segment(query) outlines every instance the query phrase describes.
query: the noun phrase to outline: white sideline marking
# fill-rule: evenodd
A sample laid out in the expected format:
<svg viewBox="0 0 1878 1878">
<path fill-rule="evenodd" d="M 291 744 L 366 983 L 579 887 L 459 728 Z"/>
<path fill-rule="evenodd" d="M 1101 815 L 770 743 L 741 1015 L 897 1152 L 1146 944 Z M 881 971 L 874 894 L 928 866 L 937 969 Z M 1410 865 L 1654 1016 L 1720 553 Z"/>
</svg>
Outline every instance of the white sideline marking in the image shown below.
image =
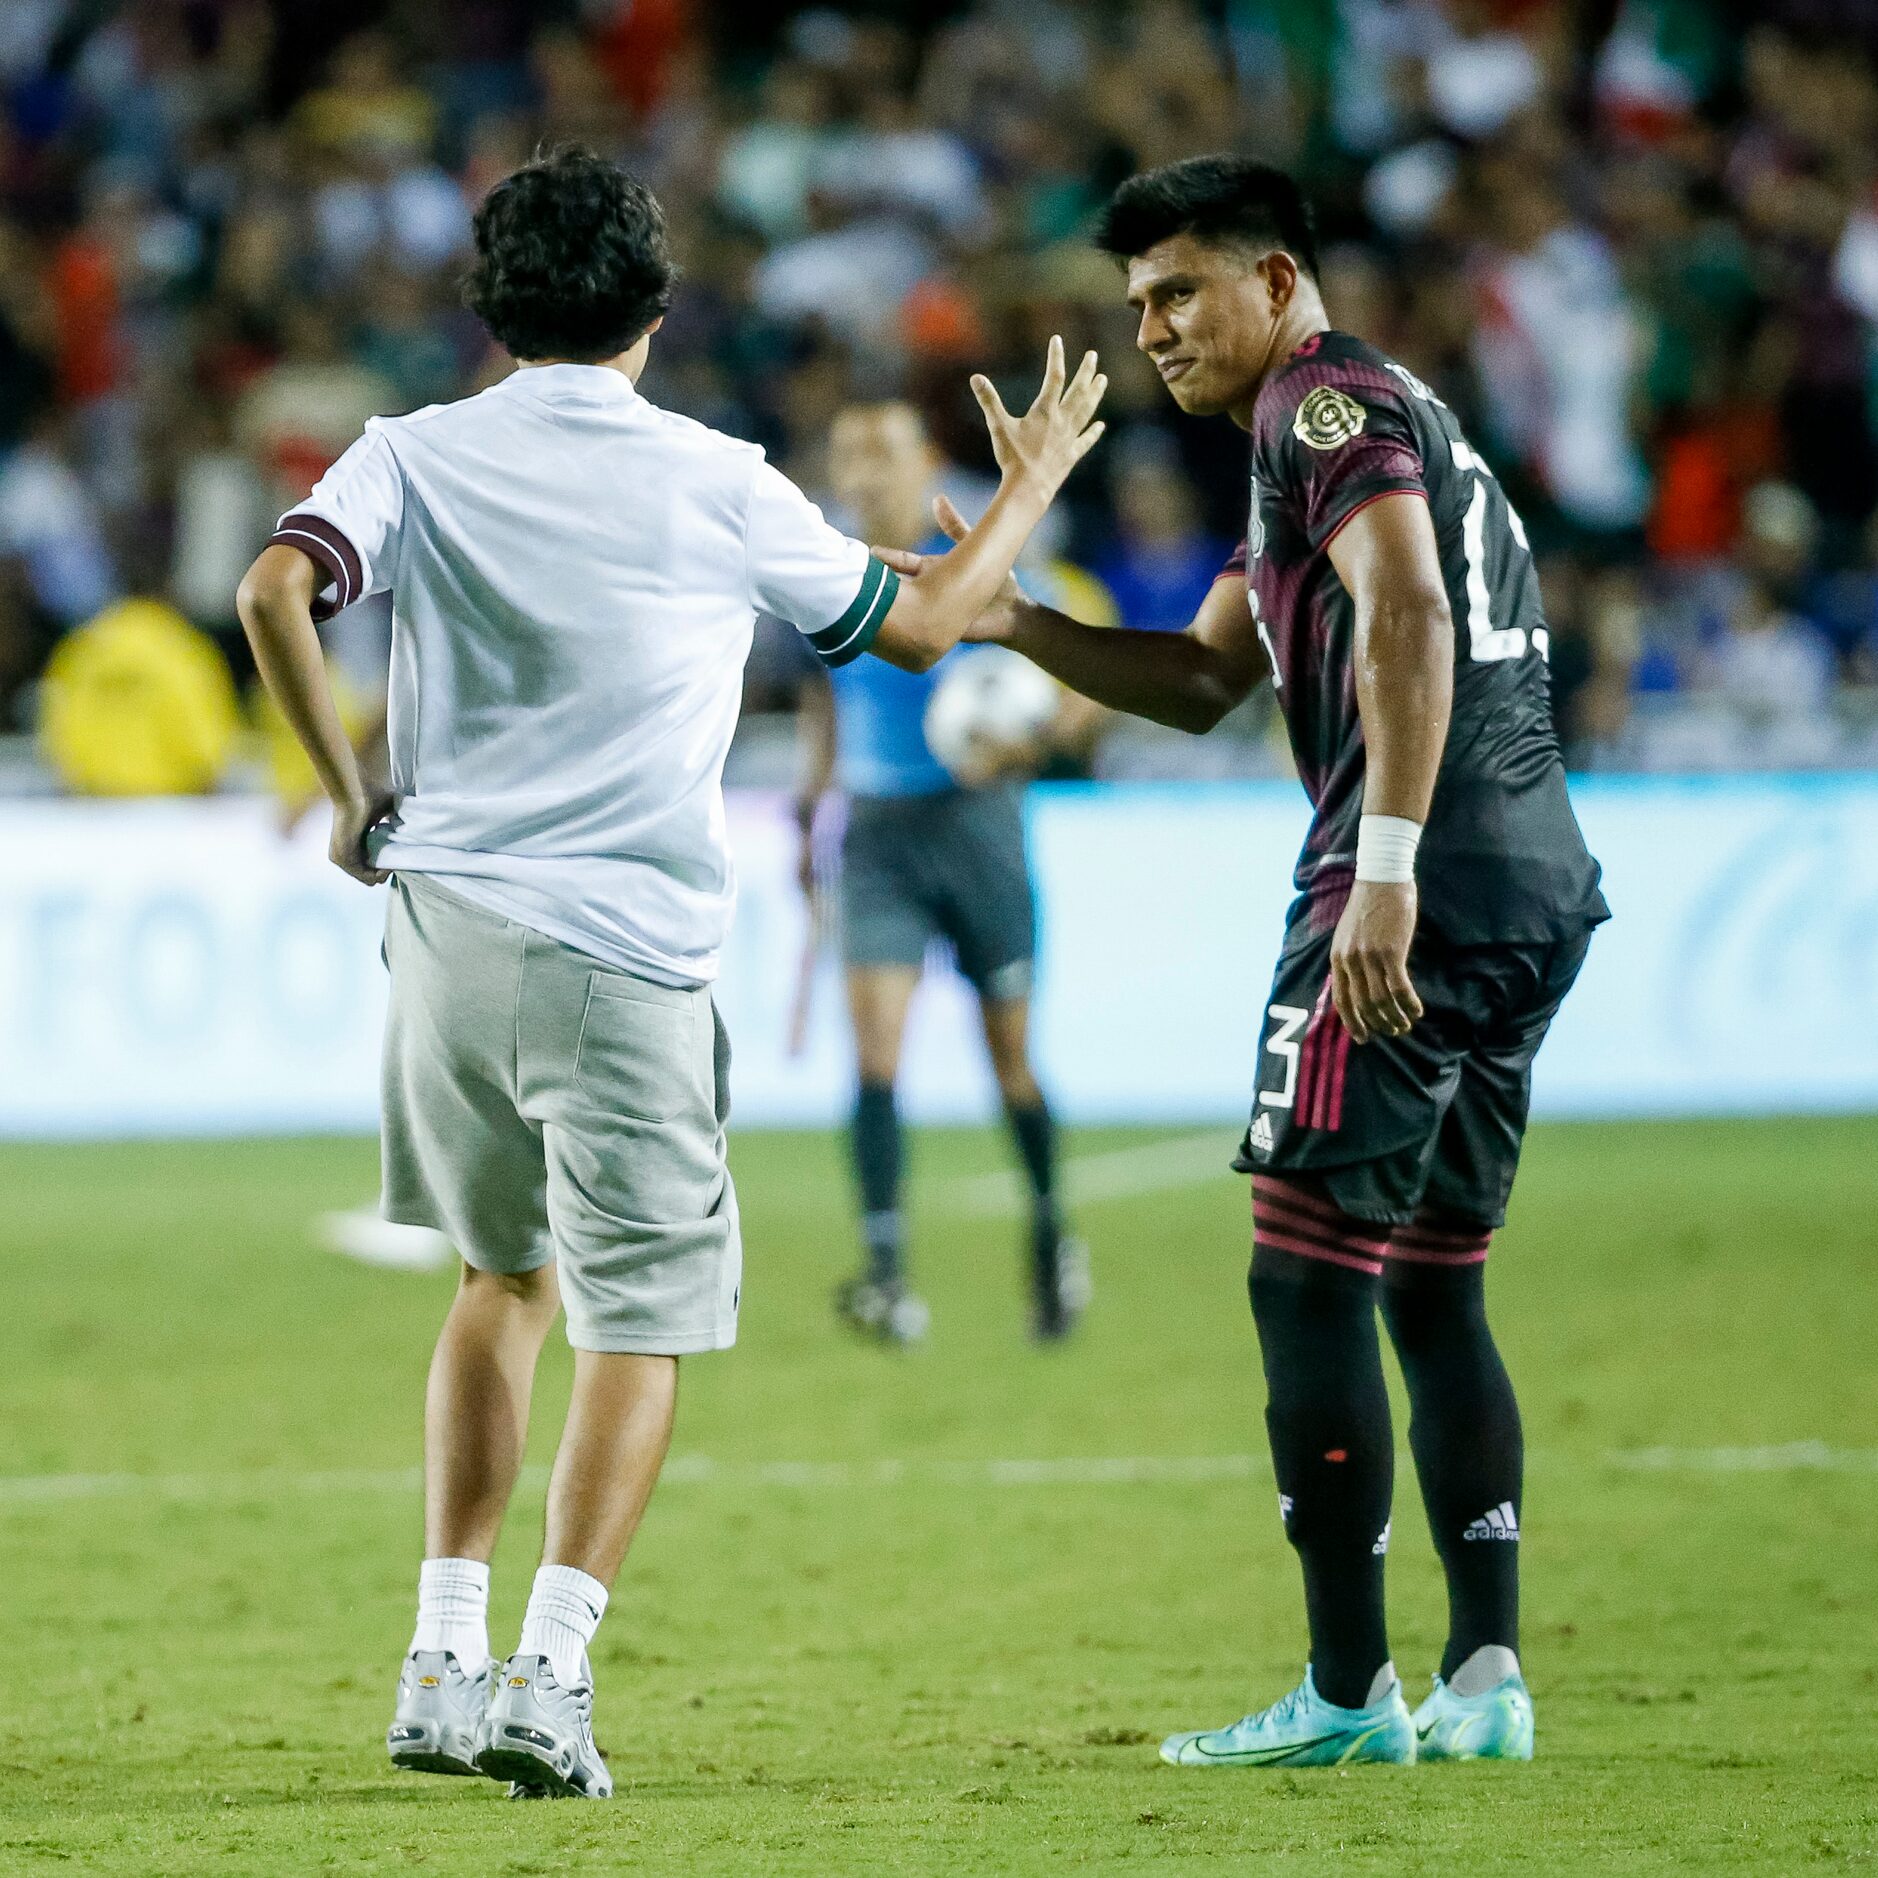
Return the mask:
<svg viewBox="0 0 1878 1878">
<path fill-rule="evenodd" d="M 1264 1478 L 1270 1471 L 1265 1456 L 1242 1454 L 955 1460 L 885 1458 L 869 1461 L 717 1461 L 700 1453 L 673 1457 L 662 1477 L 673 1484 L 847 1489 L 926 1484 L 1003 1487 L 1193 1483 Z M 260 1499 L 305 1494 L 416 1494 L 422 1487 L 420 1468 L 385 1470 L 253 1471 L 185 1474 L 85 1473 L 0 1477 L 0 1507 L 143 1495 L 176 1501 Z M 1665 1447 L 1612 1451 L 1601 1462 L 1625 1470 L 1695 1474 L 1835 1472 L 1878 1475 L 1878 1448 L 1835 1448 L 1818 1441 L 1771 1446 L 1682 1449 Z M 520 1484 L 536 1491 L 546 1486 L 547 1468 L 533 1465 L 523 1470 Z M 1557 1465 L 1557 1458 L 1539 1452 L 1529 1458 L 1542 1469 Z"/>
<path fill-rule="evenodd" d="M 1828 1471 L 1837 1472 L 1878 1472 L 1878 1449 L 1836 1449 L 1816 1440 L 1778 1445 L 1687 1449 L 1659 1447 L 1622 1451 L 1612 1456 L 1615 1465 L 1646 1471 L 1743 1473 Z"/>
<path fill-rule="evenodd" d="M 1204 1481 L 1247 1478 L 1270 1470 L 1265 1458 L 1250 1455 L 1103 1457 L 1049 1459 L 814 1461 L 719 1462 L 701 1453 L 673 1456 L 661 1475 L 663 1482 L 813 1488 L 862 1488 L 913 1482 L 965 1485 L 1018 1486 Z M 147 1494 L 169 1500 L 265 1498 L 305 1493 L 398 1494 L 421 1492 L 421 1468 L 303 1472 L 265 1469 L 217 1474 L 138 1475 L 131 1472 L 0 1477 L 0 1507 Z M 547 1486 L 547 1467 L 524 1467 L 519 1484 L 537 1490 Z"/>
<path fill-rule="evenodd" d="M 1128 1198 L 1231 1178 L 1230 1163 L 1237 1141 L 1230 1131 L 1221 1128 L 1130 1147 L 1069 1156 L 1062 1165 L 1066 1200 L 1085 1203 Z M 1028 1206 L 1027 1192 L 1014 1170 L 1003 1169 L 991 1173 L 953 1178 L 940 1186 L 936 1198 L 943 1211 L 965 1217 L 1014 1217 Z"/>
</svg>

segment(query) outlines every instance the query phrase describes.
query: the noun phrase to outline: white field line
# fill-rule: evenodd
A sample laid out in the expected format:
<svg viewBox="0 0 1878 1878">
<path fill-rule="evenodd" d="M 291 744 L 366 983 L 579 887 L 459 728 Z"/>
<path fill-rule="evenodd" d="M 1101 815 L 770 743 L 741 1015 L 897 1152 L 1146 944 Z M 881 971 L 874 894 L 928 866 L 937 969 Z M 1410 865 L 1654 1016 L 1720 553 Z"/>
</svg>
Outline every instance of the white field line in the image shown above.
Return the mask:
<svg viewBox="0 0 1878 1878">
<path fill-rule="evenodd" d="M 718 1462 L 705 1455 L 677 1455 L 665 1467 L 663 1481 L 679 1485 L 817 1489 L 867 1489 L 919 1484 L 1009 1488 L 1091 1485 L 1175 1484 L 1258 1479 L 1270 1475 L 1265 1456 L 1241 1454 L 956 1460 L 883 1458 L 871 1461 L 787 1461 Z M 258 1470 L 186 1474 L 85 1473 L 0 1477 L 0 1507 L 144 1496 L 167 1501 L 252 1501 L 304 1495 L 416 1494 L 422 1487 L 419 1468 L 384 1470 Z M 1601 1464 L 1621 1469 L 1698 1475 L 1830 1472 L 1878 1476 L 1878 1448 L 1835 1448 L 1818 1441 L 1774 1446 L 1619 1450 L 1603 1455 Z M 546 1487 L 547 1469 L 524 1468 L 521 1485 L 534 1491 Z M 1560 1457 L 1538 1454 L 1529 1457 L 1545 1472 L 1558 1463 Z"/>
<path fill-rule="evenodd" d="M 1817 1440 L 1776 1445 L 1702 1448 L 1654 1447 L 1616 1452 L 1610 1457 L 1616 1466 L 1645 1471 L 1743 1473 L 1786 1473 L 1820 1471 L 1862 1473 L 1878 1473 L 1878 1449 L 1837 1449 Z"/>
<path fill-rule="evenodd" d="M 1237 1142 L 1229 1130 L 1215 1129 L 1126 1148 L 1070 1156 L 1062 1168 L 1065 1195 L 1071 1204 L 1123 1199 L 1231 1178 L 1230 1163 Z M 956 1216 L 992 1218 L 1015 1217 L 1028 1205 L 1027 1194 L 1014 1169 L 957 1177 L 940 1184 L 934 1197 L 939 1209 Z"/>
</svg>

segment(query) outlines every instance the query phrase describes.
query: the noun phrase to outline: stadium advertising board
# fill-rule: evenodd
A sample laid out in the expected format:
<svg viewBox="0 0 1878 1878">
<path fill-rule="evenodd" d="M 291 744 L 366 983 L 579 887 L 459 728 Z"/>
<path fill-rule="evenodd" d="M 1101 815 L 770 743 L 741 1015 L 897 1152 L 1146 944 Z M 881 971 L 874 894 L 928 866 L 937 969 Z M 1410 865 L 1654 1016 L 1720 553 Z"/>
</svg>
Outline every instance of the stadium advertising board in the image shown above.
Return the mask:
<svg viewBox="0 0 1878 1878">
<path fill-rule="evenodd" d="M 183 804 L 15 803 L 0 811 L 0 1063 L 0 1133 L 11 1137 L 312 1131 L 371 1128 L 385 985 L 378 954 L 383 902 L 329 868 L 317 825 L 283 841 L 262 803 L 230 800 Z M 1536 1108 L 1549 1115 L 1692 1114 L 1878 1108 L 1878 777 L 1695 780 L 1605 779 L 1578 784 L 1575 799 L 1616 911 L 1537 1066 Z M 1045 911 L 1037 1028 L 1042 1067 L 1066 1114 L 1085 1121 L 1229 1119 L 1245 1111 L 1254 1039 L 1303 813 L 1289 786 L 1138 786 L 1034 791 L 1030 819 Z M 719 995 L 736 1047 L 735 1100 L 742 1125 L 826 1124 L 843 1109 L 850 1074 L 836 967 L 822 960 L 802 1053 L 786 1049 L 806 919 L 794 885 L 793 831 L 781 798 L 740 794 L 729 807 L 742 896 Z M 949 973 L 931 977 L 912 1020 L 905 1093 L 910 1113 L 929 1120 L 983 1116 L 993 1101 L 968 994 Z"/>
</svg>

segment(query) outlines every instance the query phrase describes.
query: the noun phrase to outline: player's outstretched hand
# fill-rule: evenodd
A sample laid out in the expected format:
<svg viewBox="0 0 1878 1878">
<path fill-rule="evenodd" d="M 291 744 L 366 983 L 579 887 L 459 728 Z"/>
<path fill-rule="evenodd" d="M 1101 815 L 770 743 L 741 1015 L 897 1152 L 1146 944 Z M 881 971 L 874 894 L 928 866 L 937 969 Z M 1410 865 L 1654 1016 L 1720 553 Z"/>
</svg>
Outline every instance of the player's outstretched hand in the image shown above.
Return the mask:
<svg viewBox="0 0 1878 1878">
<path fill-rule="evenodd" d="M 1108 384 L 1093 350 L 1086 353 L 1074 377 L 1067 382 L 1063 342 L 1059 335 L 1049 341 L 1044 378 L 1036 399 L 1021 418 L 1012 417 L 988 377 L 975 373 L 970 382 L 987 424 L 998 466 L 1006 481 L 1030 480 L 1053 496 L 1078 461 L 1097 443 L 1106 426 L 1092 419 Z"/>
<path fill-rule="evenodd" d="M 973 643 L 1003 643 L 1013 635 L 1017 608 L 1024 597 L 1014 574 L 1007 576 L 995 599 L 964 634 L 965 641 Z M 929 556 L 916 551 L 875 545 L 870 552 L 904 577 L 916 579 L 941 556 Z M 938 526 L 954 543 L 964 540 L 970 528 L 951 500 L 942 493 L 934 498 L 933 511 Z"/>
<path fill-rule="evenodd" d="M 367 885 L 381 884 L 389 878 L 389 873 L 372 865 L 365 851 L 365 838 L 372 829 L 391 814 L 395 800 L 388 791 L 367 791 L 354 802 L 335 804 L 329 855 L 334 864 L 351 877 Z"/>
<path fill-rule="evenodd" d="M 1357 1045 L 1377 1036 L 1400 1037 L 1423 1015 L 1423 1006 L 1408 976 L 1408 958 L 1417 920 L 1418 900 L 1415 883 L 1357 881 L 1339 921 L 1331 949 L 1331 993 L 1339 1017 Z"/>
<path fill-rule="evenodd" d="M 1014 574 L 1008 575 L 991 604 L 964 634 L 966 641 L 974 643 L 1001 643 L 1009 638 L 1015 623 L 1016 611 L 1024 597 Z M 968 525 L 949 497 L 942 493 L 934 497 L 933 513 L 938 526 L 955 543 L 963 540 L 968 532 Z"/>
</svg>

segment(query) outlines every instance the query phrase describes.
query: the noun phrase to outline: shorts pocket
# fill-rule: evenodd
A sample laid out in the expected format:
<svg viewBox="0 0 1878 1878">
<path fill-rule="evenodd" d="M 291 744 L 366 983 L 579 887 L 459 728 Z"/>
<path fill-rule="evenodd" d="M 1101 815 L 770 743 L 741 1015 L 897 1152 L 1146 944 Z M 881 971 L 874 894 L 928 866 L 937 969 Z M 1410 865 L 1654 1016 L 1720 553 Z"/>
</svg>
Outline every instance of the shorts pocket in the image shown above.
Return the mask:
<svg viewBox="0 0 1878 1878">
<path fill-rule="evenodd" d="M 575 1081 L 586 1095 L 607 1112 L 646 1123 L 665 1123 L 696 1108 L 700 1098 L 699 1029 L 701 994 L 673 992 L 660 996 L 661 987 L 646 986 L 642 992 L 618 979 L 596 975 L 590 980 L 575 1061 Z"/>
</svg>

